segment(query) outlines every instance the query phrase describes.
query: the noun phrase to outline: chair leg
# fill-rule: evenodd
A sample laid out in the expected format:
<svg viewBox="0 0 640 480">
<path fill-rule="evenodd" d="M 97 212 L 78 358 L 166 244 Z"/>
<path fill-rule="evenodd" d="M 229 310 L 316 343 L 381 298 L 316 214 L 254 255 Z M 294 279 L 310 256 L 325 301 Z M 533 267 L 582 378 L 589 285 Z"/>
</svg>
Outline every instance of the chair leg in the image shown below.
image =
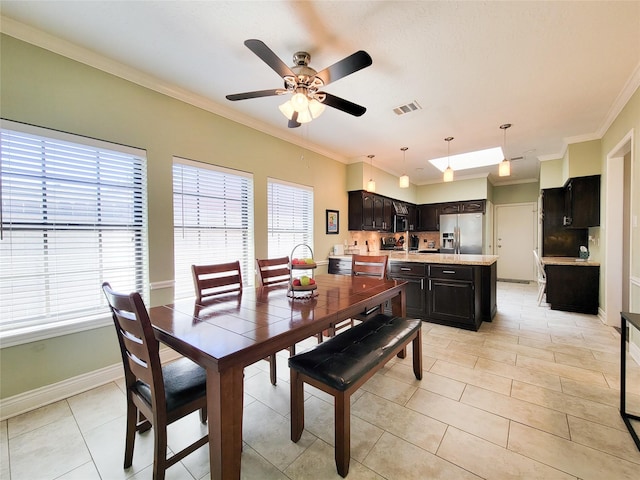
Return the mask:
<svg viewBox="0 0 640 480">
<path fill-rule="evenodd" d="M 167 434 L 166 425 L 154 425 L 154 453 L 153 476 L 153 480 L 164 480 L 167 466 L 166 458 L 167 450 Z"/>
<path fill-rule="evenodd" d="M 301 437 L 304 427 L 304 398 L 303 383 L 299 375 L 298 371 L 294 369 L 290 369 L 290 386 L 291 430 L 291 440 L 296 443 Z"/>
<path fill-rule="evenodd" d="M 338 473 L 341 477 L 346 477 L 349 471 L 350 455 L 350 396 L 344 392 L 336 392 L 334 397 L 335 405 L 335 461 Z"/>
<path fill-rule="evenodd" d="M 276 386 L 277 380 L 276 359 L 276 355 L 275 353 L 269 356 L 270 370 L 270 378 L 272 385 Z"/>
<path fill-rule="evenodd" d="M 207 409 L 208 408 L 204 407 L 200 409 L 200 420 L 202 424 L 206 424 L 207 422 Z"/>
<path fill-rule="evenodd" d="M 137 408 L 128 397 L 127 402 L 126 434 L 125 446 L 124 467 L 125 469 L 131 467 L 135 441 L 136 429 Z"/>
</svg>

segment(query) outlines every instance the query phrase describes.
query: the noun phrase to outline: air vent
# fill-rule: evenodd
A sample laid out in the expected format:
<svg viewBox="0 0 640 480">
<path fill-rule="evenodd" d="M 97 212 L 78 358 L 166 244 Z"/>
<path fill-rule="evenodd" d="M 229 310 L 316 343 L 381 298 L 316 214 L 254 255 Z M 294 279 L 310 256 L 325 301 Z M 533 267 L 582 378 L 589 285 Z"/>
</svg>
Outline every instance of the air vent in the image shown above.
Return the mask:
<svg viewBox="0 0 640 480">
<path fill-rule="evenodd" d="M 403 115 L 417 110 L 422 109 L 418 102 L 414 100 L 413 102 L 403 105 L 394 108 L 393 110 L 396 115 Z"/>
</svg>

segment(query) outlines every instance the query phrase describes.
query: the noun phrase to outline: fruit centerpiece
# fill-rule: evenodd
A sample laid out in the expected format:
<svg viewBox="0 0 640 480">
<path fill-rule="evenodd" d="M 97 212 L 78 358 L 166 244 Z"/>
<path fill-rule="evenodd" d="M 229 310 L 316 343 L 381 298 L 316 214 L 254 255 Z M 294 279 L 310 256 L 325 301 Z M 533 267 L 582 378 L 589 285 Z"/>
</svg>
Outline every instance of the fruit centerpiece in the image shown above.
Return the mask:
<svg viewBox="0 0 640 480">
<path fill-rule="evenodd" d="M 307 298 L 318 294 L 314 292 L 317 288 L 316 282 L 313 277 L 313 271 L 317 266 L 313 257 L 313 253 L 310 247 L 304 244 L 295 246 L 291 253 L 290 270 L 291 271 L 289 289 L 289 296 L 295 298 Z M 307 270 L 311 272 L 300 276 L 294 276 L 295 272 L 301 270 Z M 295 255 L 296 251 L 300 247 L 306 249 L 305 255 Z"/>
</svg>

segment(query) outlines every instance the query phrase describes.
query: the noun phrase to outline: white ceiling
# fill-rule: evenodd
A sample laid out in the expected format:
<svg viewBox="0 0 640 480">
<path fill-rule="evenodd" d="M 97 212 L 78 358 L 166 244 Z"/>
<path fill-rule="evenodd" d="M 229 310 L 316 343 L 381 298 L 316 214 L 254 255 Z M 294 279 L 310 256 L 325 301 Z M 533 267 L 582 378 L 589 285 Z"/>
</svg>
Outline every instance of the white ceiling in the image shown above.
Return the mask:
<svg viewBox="0 0 640 480">
<path fill-rule="evenodd" d="M 513 123 L 507 134 L 507 156 L 525 158 L 513 162 L 509 184 L 538 178 L 539 159 L 559 158 L 568 142 L 599 138 L 640 83 L 640 1 L 557 2 L 487 1 L 303 1 L 0 1 L 1 30 L 191 102 L 232 119 L 313 149 L 346 163 L 368 161 L 367 154 L 374 154 L 374 166 L 398 176 L 406 170 L 415 185 L 439 182 L 442 175 L 427 160 L 447 155 L 445 137 L 452 136 L 451 155 L 503 145 L 502 123 Z M 321 117 L 297 129 L 287 129 L 287 122 L 278 109 L 282 96 L 231 102 L 224 99 L 227 94 L 283 87 L 278 75 L 242 44 L 247 38 L 261 39 L 289 66 L 294 52 L 301 50 L 311 53 L 310 66 L 319 71 L 362 48 L 373 57 L 373 65 L 327 86 L 324 90 L 368 108 L 361 118 L 328 107 Z M 456 173 L 456 179 L 489 175 L 494 185 L 503 183 L 494 167 Z M 393 108 L 416 100 L 423 109 L 401 116 L 393 114 Z M 400 147 L 408 146 L 404 167 Z"/>
</svg>

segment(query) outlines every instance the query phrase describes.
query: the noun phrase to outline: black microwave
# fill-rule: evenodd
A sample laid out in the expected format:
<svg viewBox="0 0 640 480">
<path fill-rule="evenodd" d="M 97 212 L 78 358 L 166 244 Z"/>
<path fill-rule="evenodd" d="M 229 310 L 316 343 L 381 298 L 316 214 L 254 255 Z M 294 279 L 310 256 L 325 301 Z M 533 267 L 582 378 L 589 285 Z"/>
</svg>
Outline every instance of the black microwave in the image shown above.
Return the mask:
<svg viewBox="0 0 640 480">
<path fill-rule="evenodd" d="M 394 228 L 393 230 L 395 234 L 396 233 L 404 232 L 408 231 L 408 220 L 407 216 L 399 215 L 394 215 L 394 224 L 393 222 Z"/>
</svg>

